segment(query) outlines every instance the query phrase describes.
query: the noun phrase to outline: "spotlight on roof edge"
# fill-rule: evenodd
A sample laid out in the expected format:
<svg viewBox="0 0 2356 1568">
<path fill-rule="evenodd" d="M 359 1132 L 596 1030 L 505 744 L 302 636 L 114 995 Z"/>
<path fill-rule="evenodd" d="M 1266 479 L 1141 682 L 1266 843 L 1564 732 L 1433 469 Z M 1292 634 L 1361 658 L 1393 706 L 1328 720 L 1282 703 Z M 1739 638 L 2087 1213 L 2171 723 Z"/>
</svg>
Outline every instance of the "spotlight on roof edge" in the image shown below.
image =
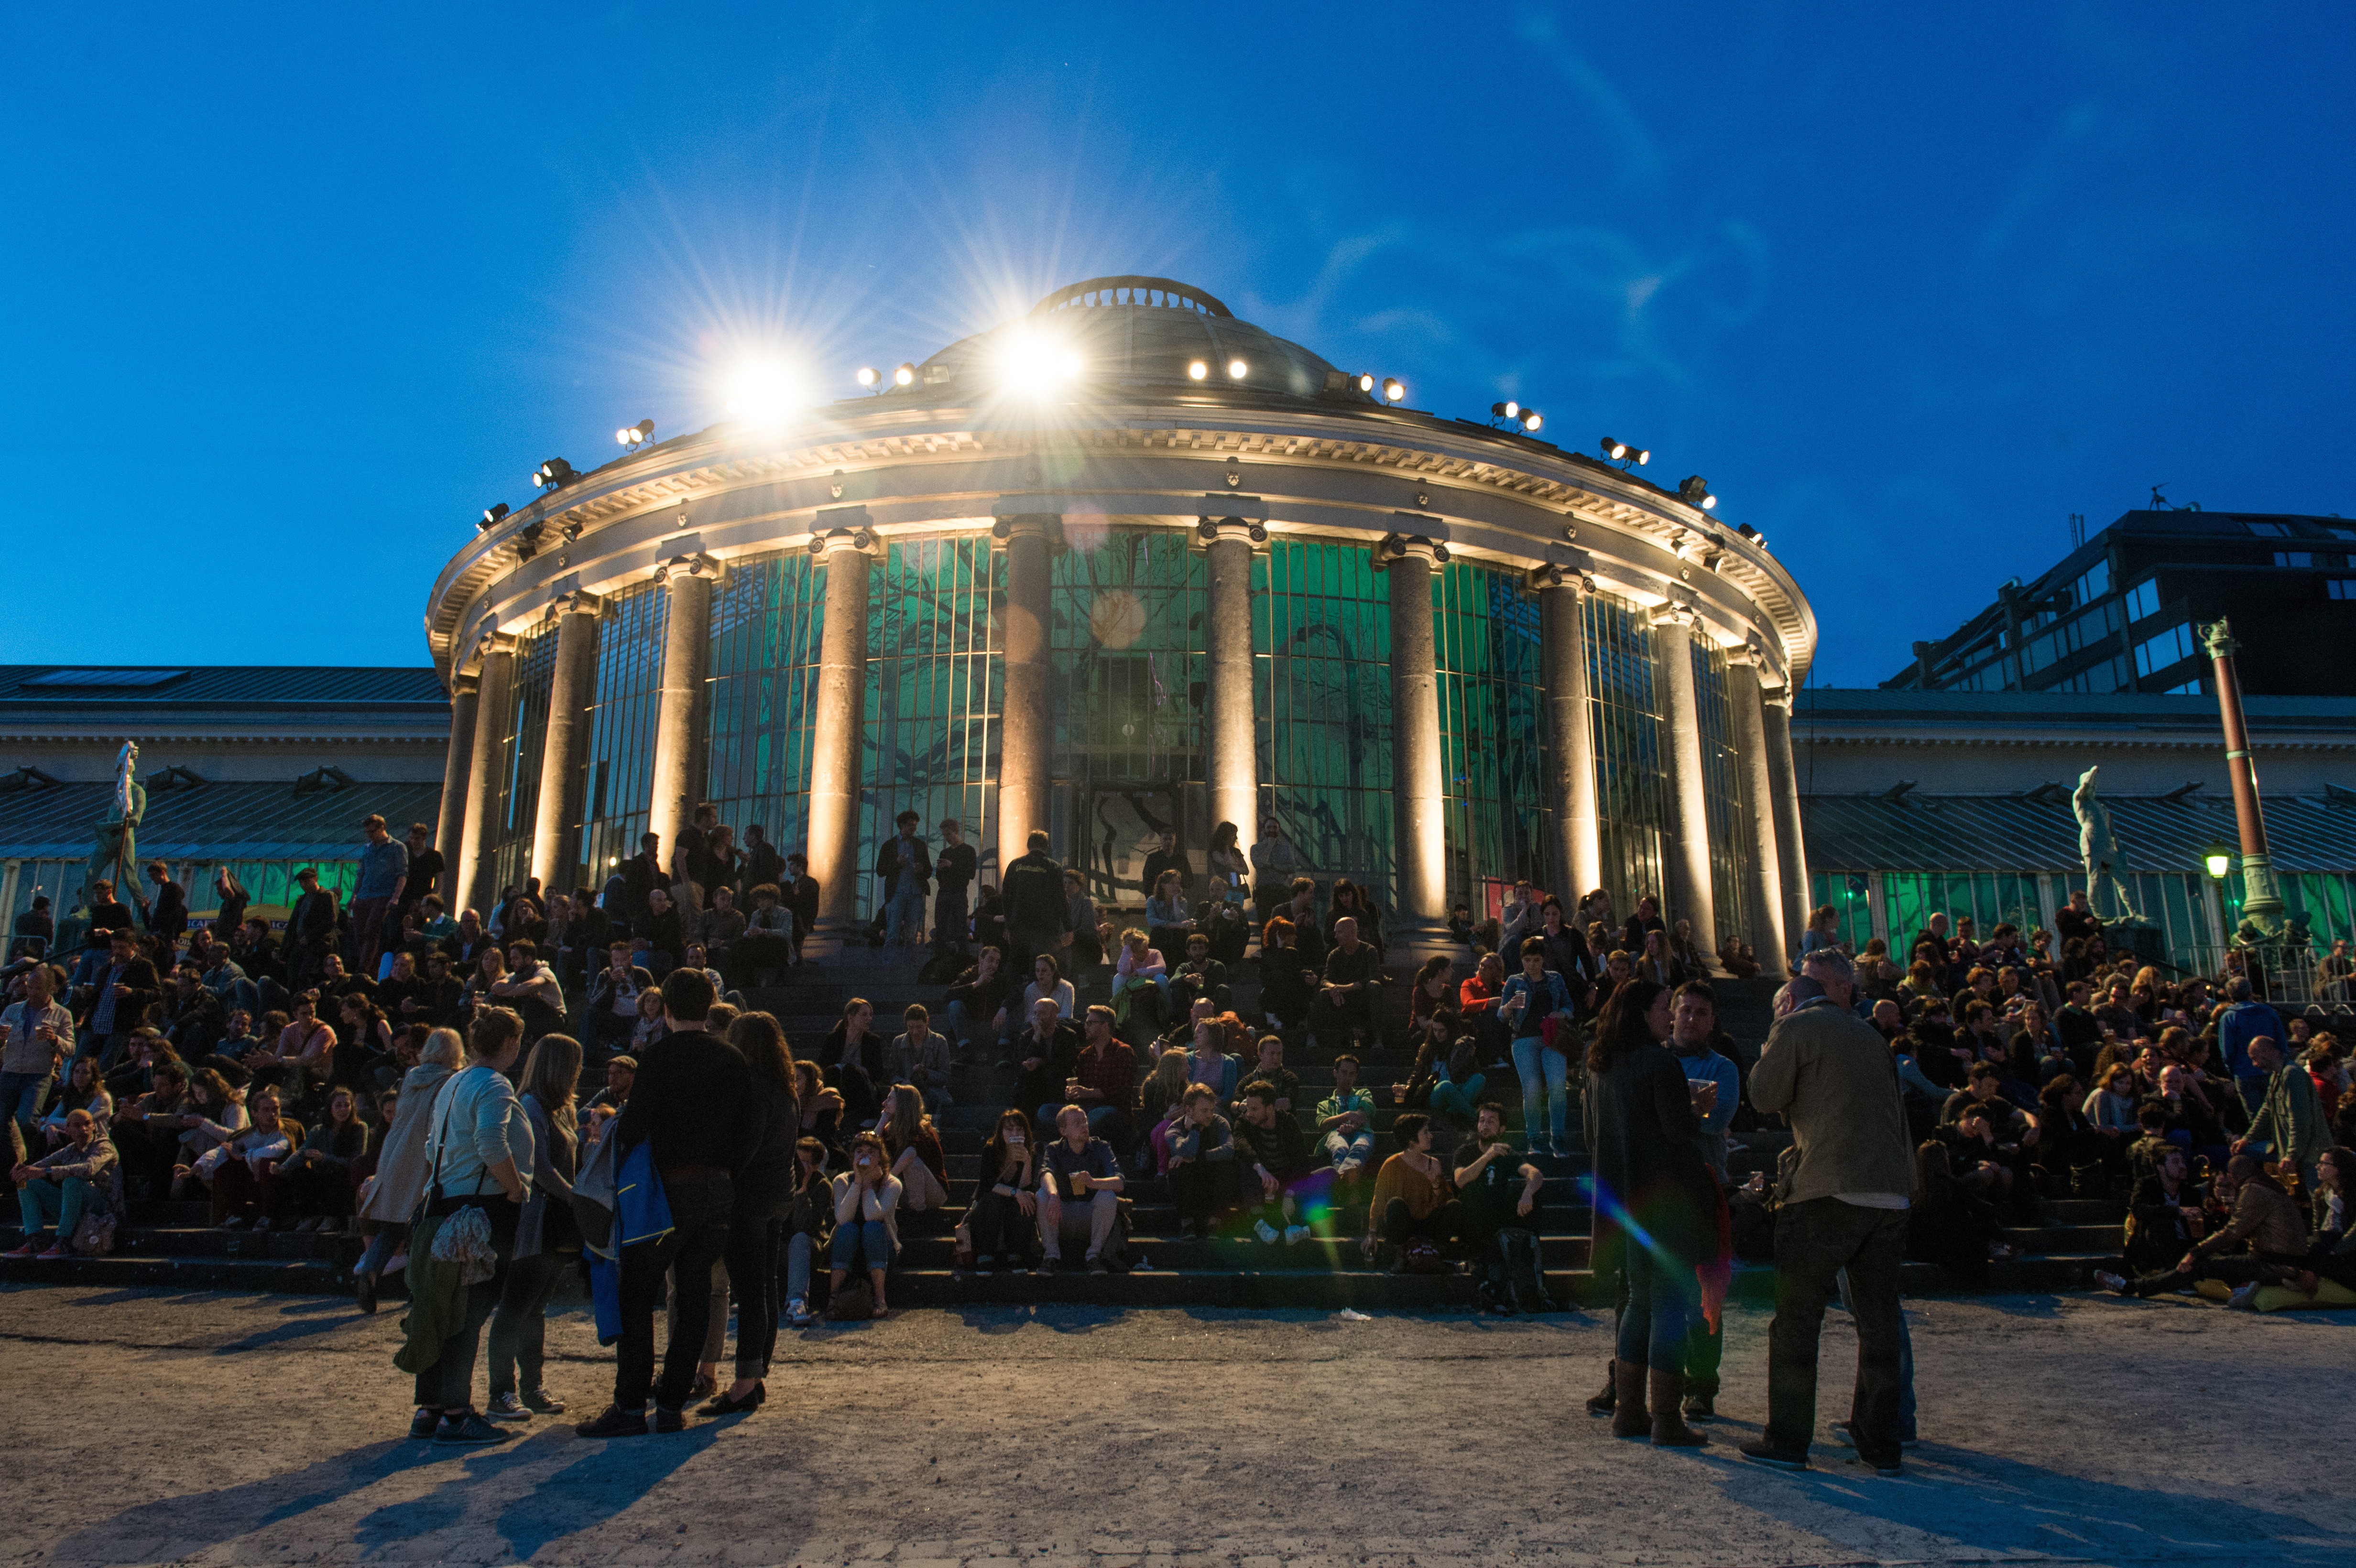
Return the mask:
<svg viewBox="0 0 2356 1568">
<path fill-rule="evenodd" d="M 509 515 L 510 509 L 507 503 L 502 502 L 487 508 L 482 514 L 477 528 L 487 531 Z"/>
<path fill-rule="evenodd" d="M 1679 483 L 1677 493 L 1680 499 L 1705 511 L 1713 510 L 1717 503 L 1717 497 L 1709 492 L 1702 476 L 1697 475 L 1688 476 Z"/>
<path fill-rule="evenodd" d="M 1624 468 L 1631 465 L 1643 465 L 1648 464 L 1651 454 L 1648 449 L 1638 448 L 1607 435 L 1601 440 L 1601 446 L 1603 455 L 1609 460 L 1622 463 Z"/>
<path fill-rule="evenodd" d="M 641 420 L 637 425 L 625 427 L 616 431 L 616 437 L 617 443 L 633 450 L 651 440 L 655 426 L 654 421 L 650 418 Z"/>
<path fill-rule="evenodd" d="M 1207 379 L 1209 368 L 1207 362 L 1201 359 L 1194 359 L 1188 364 L 1187 372 L 1189 379 L 1195 381 L 1202 381 Z"/>
<path fill-rule="evenodd" d="M 1371 373 L 1360 373 L 1353 379 L 1359 392 L 1371 394 L 1376 389 L 1376 379 Z"/>
<path fill-rule="evenodd" d="M 876 368 L 862 366 L 855 373 L 856 383 L 863 388 L 872 388 L 877 386 L 882 378 L 881 373 Z"/>
<path fill-rule="evenodd" d="M 1248 366 L 1247 361 L 1240 357 L 1229 359 L 1226 368 L 1226 372 L 1230 379 L 1241 380 L 1248 374 Z"/>
<path fill-rule="evenodd" d="M 740 368 L 732 383 L 726 411 L 733 416 L 759 424 L 783 421 L 808 401 L 800 379 L 781 363 L 756 360 Z"/>
<path fill-rule="evenodd" d="M 1025 328 L 1011 335 L 998 352 L 998 368 L 1001 382 L 1009 389 L 1036 396 L 1047 396 L 1081 373 L 1081 359 L 1068 344 L 1047 333 Z"/>
<path fill-rule="evenodd" d="M 894 370 L 894 381 L 896 386 L 905 388 L 913 385 L 916 378 L 916 366 L 912 362 L 903 362 Z"/>
<path fill-rule="evenodd" d="M 538 488 L 554 488 L 573 481 L 579 476 L 569 463 L 562 457 L 554 457 L 548 460 L 533 472 L 530 482 Z"/>
<path fill-rule="evenodd" d="M 1406 385 L 1397 378 L 1386 378 L 1382 382 L 1382 394 L 1388 402 L 1397 403 L 1403 400 L 1407 394 Z"/>
<path fill-rule="evenodd" d="M 1492 418 L 1517 424 L 1526 431 L 1534 432 L 1543 426 L 1543 416 L 1539 411 L 1511 400 L 1493 404 Z"/>
</svg>

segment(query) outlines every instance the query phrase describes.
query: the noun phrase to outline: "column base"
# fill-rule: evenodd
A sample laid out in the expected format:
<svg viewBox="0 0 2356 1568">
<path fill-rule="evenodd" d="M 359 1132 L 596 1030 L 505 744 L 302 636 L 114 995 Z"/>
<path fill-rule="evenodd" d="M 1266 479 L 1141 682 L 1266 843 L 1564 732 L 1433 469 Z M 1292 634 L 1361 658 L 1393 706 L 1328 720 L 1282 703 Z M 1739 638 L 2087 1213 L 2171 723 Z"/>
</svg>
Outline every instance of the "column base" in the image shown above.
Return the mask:
<svg viewBox="0 0 2356 1568">
<path fill-rule="evenodd" d="M 1410 972 L 1434 955 L 1446 955 L 1469 973 L 1470 959 L 1468 944 L 1452 933 L 1444 921 L 1408 921 L 1385 926 L 1386 966 L 1396 972 Z"/>
</svg>

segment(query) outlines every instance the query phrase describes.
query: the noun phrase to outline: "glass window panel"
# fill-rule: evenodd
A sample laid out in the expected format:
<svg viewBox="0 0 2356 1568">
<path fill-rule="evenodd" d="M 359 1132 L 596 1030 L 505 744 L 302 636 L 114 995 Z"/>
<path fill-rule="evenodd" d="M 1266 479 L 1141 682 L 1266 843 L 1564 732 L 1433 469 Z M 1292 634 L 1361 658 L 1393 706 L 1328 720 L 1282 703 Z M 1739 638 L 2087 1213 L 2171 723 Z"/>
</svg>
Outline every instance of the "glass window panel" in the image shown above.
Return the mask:
<svg viewBox="0 0 2356 1568">
<path fill-rule="evenodd" d="M 1710 859 L 1713 904 L 1718 932 L 1695 933 L 1714 954 L 1728 934 L 1751 933 L 1758 914 L 1748 907 L 1746 870 L 1750 855 L 1741 829 L 1740 788 L 1742 767 L 1735 747 L 1736 735 L 1728 665 L 1723 649 L 1708 636 L 1697 635 L 1691 642 Z M 1836 901 L 1836 908 L 1847 908 L 1845 900 Z"/>
<path fill-rule="evenodd" d="M 548 624 L 519 636 L 515 652 L 511 692 L 498 753 L 492 854 L 495 886 L 520 886 L 529 873 L 558 635 L 555 625 Z"/>
<path fill-rule="evenodd" d="M 595 699 L 588 719 L 591 730 L 584 795 L 585 837 L 593 881 L 601 882 L 609 869 L 634 853 L 649 820 L 652 763 L 663 645 L 668 621 L 668 590 L 649 581 L 616 594 L 601 617 L 595 661 Z"/>
<path fill-rule="evenodd" d="M 1653 673 L 1651 626 L 1644 610 L 1630 602 L 1600 592 L 1583 596 L 1601 862 L 1606 888 L 1618 912 L 1632 912 L 1639 897 L 1663 891 L 1663 830 L 1667 818 L 1662 725 Z"/>
<path fill-rule="evenodd" d="M 1546 787 L 1539 604 L 1517 571 L 1456 560 L 1434 573 L 1435 656 L 1440 711 L 1448 896 L 1469 904 L 1477 920 L 1498 913 L 1515 881 L 1526 878 L 1543 888 L 1550 881 L 1546 849 L 1553 816 Z"/>
<path fill-rule="evenodd" d="M 809 773 L 827 568 L 819 558 L 798 550 L 734 561 L 715 593 L 707 669 L 708 748 L 703 797 L 714 805 L 743 848 L 746 828 L 757 825 L 780 855 L 805 847 L 808 827 Z"/>
</svg>

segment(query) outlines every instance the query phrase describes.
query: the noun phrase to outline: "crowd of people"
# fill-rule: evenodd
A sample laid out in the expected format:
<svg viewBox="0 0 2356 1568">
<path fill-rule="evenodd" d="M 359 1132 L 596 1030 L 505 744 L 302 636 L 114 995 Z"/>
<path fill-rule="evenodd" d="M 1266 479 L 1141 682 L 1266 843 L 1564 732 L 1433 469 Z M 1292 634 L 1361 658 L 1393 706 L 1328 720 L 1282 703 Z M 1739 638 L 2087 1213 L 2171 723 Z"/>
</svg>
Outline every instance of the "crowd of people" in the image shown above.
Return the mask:
<svg viewBox="0 0 2356 1568">
<path fill-rule="evenodd" d="M 1756 965 L 1739 939 L 1707 953 L 1648 896 L 1622 921 L 1600 890 L 1571 903 L 1521 882 L 1492 920 L 1454 922 L 1464 948 L 1394 976 L 1377 901 L 1344 879 L 1320 885 L 1272 826 L 1247 855 L 1223 824 L 1199 876 L 1171 835 L 1145 859 L 1134 925 L 1099 908 L 1039 832 L 991 887 L 958 825 L 903 815 L 878 853 L 875 944 L 917 950 L 946 1007 L 852 1000 L 808 1059 L 744 994 L 795 980 L 819 902 L 806 863 L 747 828 L 742 848 L 707 805 L 666 858 L 652 835 L 595 890 L 506 889 L 490 911 L 447 908 L 429 828 L 396 840 L 371 816 L 348 905 L 306 871 L 282 933 L 221 873 L 219 916 L 193 928 L 166 867 L 147 867 L 136 915 L 101 883 L 72 955 L 54 950 L 55 926 L 18 923 L 0 1071 L 27 1258 L 102 1250 L 130 1199 L 201 1199 L 220 1227 L 357 1232 L 361 1305 L 403 1271 L 418 1436 L 485 1443 L 565 1405 L 541 1381 L 543 1311 L 569 1267 L 587 1273 L 618 1347 L 615 1397 L 584 1434 L 674 1429 L 696 1398 L 711 1414 L 758 1406 L 778 1324 L 884 1314 L 905 1237 L 950 1236 L 958 1277 L 1127 1270 L 1135 1197 L 1168 1202 L 1181 1240 L 1347 1243 L 1360 1264 L 1411 1275 L 1471 1269 L 1490 1311 L 1550 1307 L 1538 1240 L 1553 1157 L 1591 1153 L 1592 1268 L 1617 1294 L 1618 1339 L 1606 1386 L 1588 1403 L 1622 1435 L 1687 1446 L 1714 1411 L 1723 1295 L 1745 1235 L 1781 1275 L 1764 1463 L 1804 1462 L 1820 1316 L 1837 1295 L 1858 1315 L 1862 1368 L 1849 1429 L 1861 1456 L 1891 1469 L 1912 1421 L 1897 1264 L 1909 1254 L 1982 1280 L 2004 1232 L 2057 1197 L 2128 1194 L 2131 1240 L 2116 1291 L 2356 1285 L 2346 1220 L 2349 1067 L 2330 1031 L 2258 1000 L 2248 977 L 2179 978 L 2114 954 L 2077 896 L 2051 934 L 1932 916 L 1898 964 L 1879 941 L 1852 956 L 1817 911 L 1765 1046 L 1748 1051 L 1720 1029 L 1709 976 Z M 955 1206 L 937 1116 L 981 1083 L 1003 1083 L 969 1204 Z M 1729 1162 L 1748 1130 L 1789 1129 L 1782 1168 L 1738 1184 Z M 1395 1049 L 1411 1063 L 1397 1083 L 1367 1082 L 1365 1064 Z M 733 1383 L 718 1378 L 732 1295 L 739 1333 Z M 1291 1059 L 1331 1066 L 1331 1093 L 1306 1091 Z M 651 1224 L 620 1195 L 659 1189 L 668 1211 Z M 488 1401 L 473 1401 L 477 1341 L 489 1329 Z M 658 1368 L 653 1310 L 666 1301 L 670 1334 Z"/>
</svg>

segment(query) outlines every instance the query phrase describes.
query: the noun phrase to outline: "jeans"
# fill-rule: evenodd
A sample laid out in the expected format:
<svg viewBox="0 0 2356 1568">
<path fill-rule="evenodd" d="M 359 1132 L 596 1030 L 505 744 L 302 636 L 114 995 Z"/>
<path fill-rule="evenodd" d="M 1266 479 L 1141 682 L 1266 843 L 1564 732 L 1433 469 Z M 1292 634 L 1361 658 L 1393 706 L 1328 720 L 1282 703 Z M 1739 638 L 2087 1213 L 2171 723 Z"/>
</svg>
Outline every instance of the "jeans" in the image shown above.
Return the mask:
<svg viewBox="0 0 2356 1568">
<path fill-rule="evenodd" d="M 1917 1405 L 1914 1383 L 1914 1364 L 1911 1343 L 1911 1333 L 1901 1309 L 1898 1321 L 1901 1379 L 1900 1420 L 1901 1441 L 1912 1442 L 1917 1438 Z M 1837 1276 L 1837 1285 L 1842 1308 L 1854 1316 L 1855 1308 L 1848 1272 L 1845 1267 Z"/>
<path fill-rule="evenodd" d="M 1337 1168 L 1345 1161 L 1355 1160 L 1363 1166 L 1372 1164 L 1375 1148 L 1375 1136 L 1371 1130 L 1362 1130 L 1354 1135 L 1346 1135 L 1338 1131 L 1325 1135 L 1322 1147 L 1333 1165 Z"/>
<path fill-rule="evenodd" d="M 968 910 L 969 882 L 951 883 L 944 880 L 938 885 L 935 893 L 933 924 L 935 940 L 949 942 L 962 947 L 969 938 Z"/>
<path fill-rule="evenodd" d="M 378 1223 L 378 1228 L 368 1242 L 358 1268 L 359 1273 L 381 1275 L 389 1260 L 402 1251 L 409 1229 L 405 1223 L 386 1221 Z"/>
<path fill-rule="evenodd" d="M 1625 1248 L 1623 1268 L 1625 1300 L 1618 1327 L 1615 1355 L 1623 1365 L 1644 1365 L 1665 1371 L 1684 1370 L 1689 1324 L 1700 1317 L 1697 1277 L 1691 1263 L 1674 1257 L 1663 1258 L 1631 1236 Z"/>
<path fill-rule="evenodd" d="M 787 1277 L 787 1299 L 792 1303 L 804 1304 L 808 1301 L 816 1248 L 815 1239 L 808 1233 L 798 1231 L 786 1239 Z"/>
<path fill-rule="evenodd" d="M 913 875 L 903 874 L 888 903 L 887 944 L 896 946 L 916 944 L 924 921 L 926 893 L 923 881 Z"/>
<path fill-rule="evenodd" d="M 521 1386 L 528 1392 L 542 1387 L 546 1307 L 573 1254 L 545 1252 L 513 1262 L 490 1322 L 488 1390 L 493 1398 L 518 1391 L 519 1371 Z"/>
<path fill-rule="evenodd" d="M 1526 1134 L 1534 1147 L 1538 1142 L 1541 1116 L 1546 1117 L 1550 1146 L 1558 1149 L 1567 1142 L 1568 1100 L 1566 1091 L 1568 1058 L 1562 1051 L 1547 1047 L 1540 1037 L 1531 1036 L 1513 1040 L 1512 1056 L 1522 1088 Z"/>
<path fill-rule="evenodd" d="M 1474 1072 L 1460 1084 L 1445 1079 L 1439 1080 L 1430 1091 L 1429 1108 L 1434 1115 L 1453 1116 L 1469 1125 L 1476 1121 L 1479 1097 L 1486 1083 L 1486 1074 Z"/>
<path fill-rule="evenodd" d="M 620 1290 L 621 1337 L 617 1351 L 615 1403 L 622 1411 L 643 1411 L 650 1392 L 663 1409 L 682 1409 L 691 1389 L 709 1326 L 711 1274 L 724 1253 L 733 1206 L 733 1185 L 726 1176 L 682 1176 L 665 1179 L 675 1228 L 666 1236 L 622 1249 Z M 659 1385 L 656 1380 L 653 1310 L 664 1293 L 666 1275 L 676 1269 L 678 1284 Z"/>
<path fill-rule="evenodd" d="M 832 1268 L 849 1271 L 863 1267 L 870 1270 L 887 1270 L 893 1262 L 889 1233 L 883 1220 L 838 1223 L 834 1232 L 830 1254 Z"/>
<path fill-rule="evenodd" d="M 49 1072 L 35 1073 L 0 1073 L 0 1115 L 18 1123 L 29 1143 L 34 1126 L 55 1074 Z"/>
<path fill-rule="evenodd" d="M 370 979 L 375 979 L 379 958 L 383 951 L 383 928 L 391 901 L 391 898 L 356 898 L 350 906 L 353 936 L 358 948 L 353 973 Z"/>
<path fill-rule="evenodd" d="M 1461 1201 L 1451 1200 L 1420 1220 L 1413 1219 L 1405 1200 L 1394 1198 L 1388 1201 L 1381 1217 L 1377 1233 L 1383 1242 L 1398 1246 L 1413 1237 L 1425 1237 L 1440 1243 L 1456 1239 L 1463 1225 L 1463 1209 Z"/>
<path fill-rule="evenodd" d="M 59 1245 L 69 1244 L 91 1196 L 91 1185 L 81 1178 L 67 1178 L 60 1181 L 43 1178 L 27 1181 L 16 1190 L 26 1243 L 32 1243 L 46 1225 L 56 1224 Z"/>
<path fill-rule="evenodd" d="M 471 1407 L 473 1377 L 484 1327 L 501 1297 L 511 1264 L 519 1206 L 497 1194 L 478 1200 L 489 1220 L 498 1264 L 491 1277 L 460 1289 L 464 1308 L 458 1327 L 444 1340 L 436 1360 L 415 1373 L 414 1402 L 418 1406 L 456 1410 Z M 461 1205 L 442 1200 L 428 1211 L 448 1218 Z"/>
<path fill-rule="evenodd" d="M 961 1048 L 971 1044 L 980 1030 L 972 1014 L 962 1000 L 951 1000 L 948 1005 L 947 1016 L 947 1029 L 953 1041 Z"/>
<path fill-rule="evenodd" d="M 766 1377 L 774 1349 L 780 1307 L 777 1266 L 782 1221 L 764 1215 L 739 1213 L 732 1218 L 727 1251 L 728 1271 L 737 1292 L 735 1375 L 741 1379 Z"/>
<path fill-rule="evenodd" d="M 1769 1405 L 1765 1440 L 1777 1450 L 1804 1455 L 1811 1440 L 1815 1420 L 1819 1339 L 1825 1309 L 1835 1295 L 1837 1276 L 1847 1269 L 1859 1358 L 1848 1421 L 1859 1457 L 1872 1464 L 1897 1464 L 1901 1454 L 1901 1339 L 1904 1330 L 1898 1285 L 1909 1223 L 1906 1211 L 1860 1207 L 1828 1197 L 1783 1206 L 1776 1221 L 1777 1309 L 1770 1329 Z"/>
</svg>

